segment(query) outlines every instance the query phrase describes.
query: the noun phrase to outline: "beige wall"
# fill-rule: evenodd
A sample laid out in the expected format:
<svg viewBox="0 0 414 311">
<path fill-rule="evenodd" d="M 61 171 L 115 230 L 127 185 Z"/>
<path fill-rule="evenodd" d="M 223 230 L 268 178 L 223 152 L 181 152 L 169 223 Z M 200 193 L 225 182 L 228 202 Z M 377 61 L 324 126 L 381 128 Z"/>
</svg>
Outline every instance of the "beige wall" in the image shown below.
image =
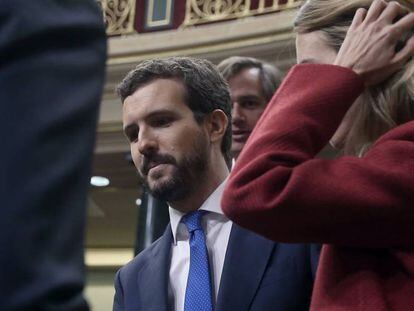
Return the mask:
<svg viewBox="0 0 414 311">
<path fill-rule="evenodd" d="M 88 271 L 87 275 L 85 295 L 90 305 L 90 309 L 93 311 L 112 311 L 112 306 L 114 294 L 114 289 L 113 282 L 115 271 Z"/>
<path fill-rule="evenodd" d="M 114 294 L 114 277 L 117 270 L 128 262 L 133 258 L 133 249 L 127 248 L 119 249 L 87 249 L 85 255 L 86 267 L 87 265 L 85 295 L 90 305 L 91 311 L 112 311 L 112 307 Z"/>
</svg>

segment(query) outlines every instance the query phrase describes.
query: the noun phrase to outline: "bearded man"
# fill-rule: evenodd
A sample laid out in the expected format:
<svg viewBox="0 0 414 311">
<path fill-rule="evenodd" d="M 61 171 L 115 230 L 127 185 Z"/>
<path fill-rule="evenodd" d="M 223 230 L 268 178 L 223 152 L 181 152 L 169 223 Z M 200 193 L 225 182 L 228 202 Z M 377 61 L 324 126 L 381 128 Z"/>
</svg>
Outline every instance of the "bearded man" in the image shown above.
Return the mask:
<svg viewBox="0 0 414 311">
<path fill-rule="evenodd" d="M 142 252 L 118 272 L 115 279 L 116 291 L 113 310 L 184 310 L 189 311 L 218 310 L 308 310 L 313 281 L 313 270 L 316 258 L 312 256 L 310 246 L 302 244 L 292 245 L 272 242 L 235 225 L 223 214 L 220 204 L 222 193 L 231 163 L 231 101 L 227 83 L 214 66 L 206 60 L 187 58 L 171 58 L 143 62 L 127 75 L 118 88 L 123 104 L 123 124 L 125 134 L 130 144 L 133 161 L 150 192 L 156 197 L 168 201 L 170 222 L 163 236 Z"/>
</svg>

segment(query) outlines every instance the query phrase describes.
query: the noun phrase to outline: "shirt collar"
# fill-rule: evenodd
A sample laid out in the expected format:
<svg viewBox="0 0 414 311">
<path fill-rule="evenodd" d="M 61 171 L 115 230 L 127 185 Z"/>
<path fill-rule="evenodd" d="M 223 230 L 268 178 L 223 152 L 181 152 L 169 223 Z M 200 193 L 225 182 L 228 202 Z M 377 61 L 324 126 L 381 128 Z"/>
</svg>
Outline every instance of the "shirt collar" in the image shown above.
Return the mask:
<svg viewBox="0 0 414 311">
<path fill-rule="evenodd" d="M 210 195 L 204 202 L 198 210 L 204 210 L 210 212 L 219 214 L 224 216 L 223 212 L 220 205 L 221 199 L 227 179 L 227 177 Z M 186 214 L 179 211 L 169 207 L 169 211 L 170 221 L 173 237 L 174 244 L 176 244 L 177 230 L 181 220 L 181 218 Z"/>
</svg>

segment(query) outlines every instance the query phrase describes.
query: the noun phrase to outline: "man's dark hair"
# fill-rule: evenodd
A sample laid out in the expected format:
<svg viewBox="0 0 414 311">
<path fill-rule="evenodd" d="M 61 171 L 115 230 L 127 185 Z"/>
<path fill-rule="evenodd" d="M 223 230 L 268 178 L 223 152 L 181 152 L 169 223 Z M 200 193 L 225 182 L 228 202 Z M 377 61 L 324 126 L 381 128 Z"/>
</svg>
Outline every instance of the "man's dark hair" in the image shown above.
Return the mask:
<svg viewBox="0 0 414 311">
<path fill-rule="evenodd" d="M 231 100 L 227 83 L 214 65 L 210 62 L 206 60 L 186 57 L 173 57 L 164 59 L 155 59 L 142 62 L 136 68 L 129 72 L 117 88 L 117 92 L 124 103 L 125 98 L 131 95 L 138 89 L 144 85 L 157 79 L 176 79 L 182 82 L 186 91 L 186 103 L 192 111 L 197 122 L 199 123 L 209 114 L 216 109 L 222 110 L 226 115 L 228 119 L 228 125 L 221 144 L 221 151 L 228 166 L 231 167 L 231 157 L 230 153 L 231 141 Z"/>
<path fill-rule="evenodd" d="M 218 69 L 227 81 L 235 76 L 240 73 L 243 69 L 255 68 L 259 69 L 259 78 L 261 83 L 262 89 L 265 99 L 269 102 L 282 80 L 282 75 L 280 71 L 274 66 L 270 64 L 260 60 L 254 58 L 248 57 L 244 57 L 234 56 L 226 59 L 219 63 Z"/>
</svg>

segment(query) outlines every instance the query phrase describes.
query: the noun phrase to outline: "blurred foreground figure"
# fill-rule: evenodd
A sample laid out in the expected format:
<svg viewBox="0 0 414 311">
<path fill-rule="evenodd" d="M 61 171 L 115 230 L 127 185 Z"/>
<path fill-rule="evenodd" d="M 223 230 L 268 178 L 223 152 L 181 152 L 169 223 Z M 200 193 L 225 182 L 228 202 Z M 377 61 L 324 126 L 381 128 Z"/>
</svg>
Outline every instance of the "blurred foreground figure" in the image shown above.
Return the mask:
<svg viewBox="0 0 414 311">
<path fill-rule="evenodd" d="M 411 58 L 414 54 L 414 14 L 396 2 L 351 0 L 343 1 L 309 0 L 304 4 L 296 20 L 298 65 L 291 70 L 263 115 L 236 163 L 223 196 L 223 210 L 234 222 L 276 241 L 324 243 L 310 310 L 402 310 L 414 310 L 414 93 L 414 62 Z M 346 155 L 333 160 L 325 160 L 313 158 L 329 141 Z"/>
<path fill-rule="evenodd" d="M 88 306 L 82 295 L 83 283 L 83 238 L 86 198 L 98 108 L 102 89 L 106 54 L 106 42 L 102 19 L 96 3 L 91 0 L 58 0 L 52 1 L 3 0 L 0 6 L 0 104 L 2 144 L 0 156 L 1 175 L 0 186 L 0 310 L 87 310 Z"/>
</svg>

